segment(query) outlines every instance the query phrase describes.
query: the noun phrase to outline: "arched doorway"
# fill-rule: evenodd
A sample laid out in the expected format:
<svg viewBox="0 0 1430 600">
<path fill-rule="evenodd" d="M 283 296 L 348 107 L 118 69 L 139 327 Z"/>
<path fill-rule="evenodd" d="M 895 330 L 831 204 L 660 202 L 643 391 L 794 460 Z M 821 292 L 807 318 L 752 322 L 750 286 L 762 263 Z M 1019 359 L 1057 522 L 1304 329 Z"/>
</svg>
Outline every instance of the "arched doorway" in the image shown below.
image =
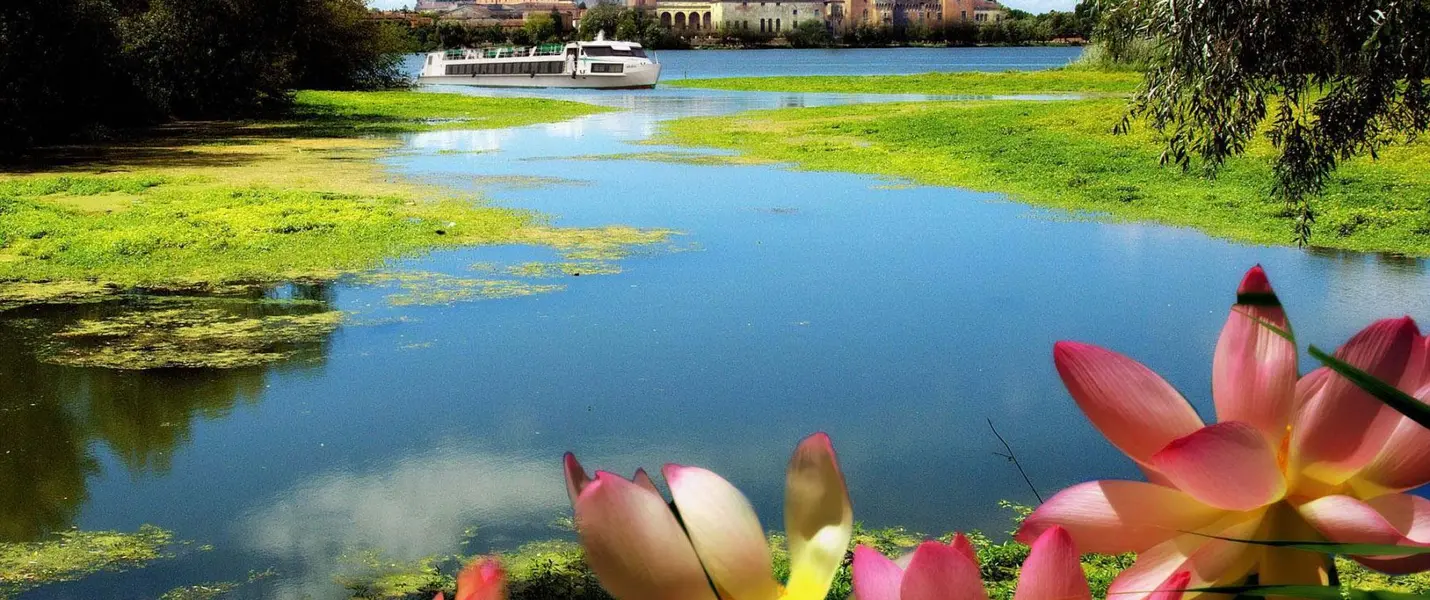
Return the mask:
<svg viewBox="0 0 1430 600">
<path fill-rule="evenodd" d="M 676 12 L 675 17 L 674 27 L 677 29 L 682 29 L 686 28 L 686 18 L 684 13 Z"/>
<path fill-rule="evenodd" d="M 701 21 L 699 13 L 695 12 L 691 12 L 689 16 L 688 22 L 691 28 L 697 30 L 701 29 Z"/>
<path fill-rule="evenodd" d="M 672 20 L 670 12 L 661 12 L 660 15 L 660 25 L 664 28 L 669 29 L 672 25 Z"/>
<path fill-rule="evenodd" d="M 705 12 L 703 15 L 703 28 L 707 30 L 712 29 L 712 16 L 710 12 Z"/>
</svg>

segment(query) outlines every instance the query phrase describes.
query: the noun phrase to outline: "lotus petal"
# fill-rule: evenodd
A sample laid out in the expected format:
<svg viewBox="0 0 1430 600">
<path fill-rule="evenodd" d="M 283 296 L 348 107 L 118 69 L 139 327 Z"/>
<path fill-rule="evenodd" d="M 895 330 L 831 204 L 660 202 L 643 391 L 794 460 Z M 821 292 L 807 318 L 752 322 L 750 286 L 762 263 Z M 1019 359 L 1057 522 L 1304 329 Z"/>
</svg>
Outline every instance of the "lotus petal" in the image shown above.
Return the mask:
<svg viewBox="0 0 1430 600">
<path fill-rule="evenodd" d="M 755 511 L 743 494 L 726 480 L 705 469 L 668 464 L 663 471 L 683 523 L 697 554 L 707 573 L 725 600 L 770 600 L 781 595 L 773 577 L 768 543 Z"/>
<path fill-rule="evenodd" d="M 1105 480 L 1079 484 L 1063 490 L 1038 507 L 1024 522 L 1016 536 L 1019 541 L 1030 544 L 1055 525 L 1065 528 L 1081 549 L 1087 552 L 1110 554 L 1142 551 L 1172 539 L 1183 532 L 1199 530 L 1219 519 L 1225 512 L 1209 506 L 1178 490 L 1145 482 Z"/>
<path fill-rule="evenodd" d="M 1344 482 L 1376 457 L 1402 416 L 1342 376 L 1329 375 L 1322 389 L 1308 400 L 1293 426 L 1290 445 L 1292 470 L 1326 484 L 1334 485 Z M 1395 382 L 1401 378 L 1418 333 L 1413 319 L 1405 318 L 1380 320 L 1358 333 L 1337 352 L 1337 357 L 1384 381 Z"/>
<path fill-rule="evenodd" d="M 1406 494 L 1391 494 L 1364 501 L 1342 495 L 1321 497 L 1298 507 L 1300 514 L 1329 540 L 1341 543 L 1358 543 L 1420 547 L 1430 547 L 1430 500 Z M 1374 569 L 1393 574 L 1408 574 L 1430 569 L 1430 553 L 1406 556 L 1354 557 L 1360 562 Z"/>
<path fill-rule="evenodd" d="M 1149 596 L 1147 600 L 1181 600 L 1192 576 L 1189 572 L 1178 572 L 1166 581 L 1163 585 L 1158 588 L 1157 592 Z"/>
<path fill-rule="evenodd" d="M 900 591 L 905 570 L 877 551 L 864 545 L 860 545 L 854 551 L 852 567 L 854 596 L 861 600 L 900 600 Z"/>
<path fill-rule="evenodd" d="M 1081 566 L 1080 555 L 1071 537 L 1065 529 L 1056 526 L 1047 530 L 1033 542 L 1028 558 L 1024 562 L 1013 600 L 1092 600 L 1087 580 Z"/>
<path fill-rule="evenodd" d="M 594 481 L 586 485 L 576 502 L 575 515 L 578 535 L 587 553 L 587 560 L 603 587 L 619 600 L 717 600 L 688 537 L 662 497 L 643 487 L 611 473 L 598 472 Z"/>
<path fill-rule="evenodd" d="M 569 497 L 573 505 L 586 485 L 590 482 L 590 478 L 580 463 L 576 458 L 572 452 L 566 452 L 563 457 L 563 464 L 565 475 L 566 485 Z"/>
<path fill-rule="evenodd" d="M 1054 356 L 1057 369 L 1072 397 L 1092 422 L 1112 443 L 1139 463 L 1149 464 L 1151 456 L 1175 439 L 1190 434 L 1203 426 L 1201 419 L 1181 395 L 1157 374 L 1139 363 L 1120 354 L 1088 344 L 1064 341 L 1055 344 Z"/>
<path fill-rule="evenodd" d="M 1233 421 L 1207 426 L 1190 435 L 1175 440 L 1151 458 L 1154 466 L 1178 488 L 1206 504 L 1227 510 L 1242 511 L 1261 507 L 1281 499 L 1286 493 L 1286 482 L 1278 464 L 1276 453 L 1265 436 L 1254 425 Z"/>
<path fill-rule="evenodd" d="M 1287 317 L 1262 268 L 1258 264 L 1246 274 L 1237 292 L 1237 302 L 1233 307 L 1217 344 L 1213 362 L 1212 391 L 1219 422 L 1238 421 L 1251 424 L 1275 443 L 1279 443 L 1294 410 L 1294 392 L 1297 381 L 1297 350 L 1292 340 L 1287 337 L 1290 327 Z"/>
<path fill-rule="evenodd" d="M 505 573 L 499 560 L 492 558 L 482 558 L 469 565 L 460 572 L 456 579 L 456 588 L 455 600 L 506 600 L 505 579 Z"/>
<path fill-rule="evenodd" d="M 1136 563 L 1117 577 L 1109 588 L 1108 597 L 1115 597 L 1119 600 L 1138 600 L 1152 597 L 1166 589 L 1167 582 L 1180 573 L 1187 573 L 1187 580 L 1184 589 L 1193 589 L 1239 582 L 1249 573 L 1262 553 L 1262 549 L 1239 542 L 1220 540 L 1196 534 L 1185 534 L 1167 541 L 1139 554 Z M 1260 519 L 1254 515 L 1238 514 L 1228 518 L 1226 527 L 1216 529 L 1215 534 L 1221 537 L 1243 539 L 1252 537 L 1260 524 Z"/>
<path fill-rule="evenodd" d="M 964 552 L 952 546 L 930 541 L 921 544 L 915 551 L 902 580 L 900 600 L 987 600 L 987 594 L 982 582 L 978 562 L 969 560 Z"/>
<path fill-rule="evenodd" d="M 817 433 L 803 440 L 796 449 L 788 465 L 785 502 L 785 522 L 790 554 L 791 574 L 786 586 L 786 598 L 793 600 L 815 600 L 824 598 L 843 560 L 852 534 L 853 524 L 852 508 L 843 476 L 828 435 Z"/>
</svg>

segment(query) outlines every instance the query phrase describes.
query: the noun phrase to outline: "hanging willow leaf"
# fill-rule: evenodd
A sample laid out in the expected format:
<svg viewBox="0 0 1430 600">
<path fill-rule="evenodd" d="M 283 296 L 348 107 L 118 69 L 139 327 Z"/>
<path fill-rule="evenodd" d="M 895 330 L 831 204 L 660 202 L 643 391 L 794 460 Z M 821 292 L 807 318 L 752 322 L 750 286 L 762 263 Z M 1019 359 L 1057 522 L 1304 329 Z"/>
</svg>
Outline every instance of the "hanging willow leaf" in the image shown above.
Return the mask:
<svg viewBox="0 0 1430 600">
<path fill-rule="evenodd" d="M 1311 345 L 1308 351 L 1315 358 L 1335 372 L 1353 383 L 1387 405 L 1424 427 L 1430 428 L 1430 407 L 1392 385 L 1377 378 L 1370 374 Z"/>
<path fill-rule="evenodd" d="M 1430 546 L 1425 547 L 1362 543 L 1347 543 L 1324 541 L 1307 541 L 1246 539 L 1226 537 L 1194 532 L 1183 532 L 1212 539 L 1246 544 L 1280 548 L 1334 555 L 1377 556 L 1411 556 L 1425 554 L 1430 554 Z"/>
</svg>

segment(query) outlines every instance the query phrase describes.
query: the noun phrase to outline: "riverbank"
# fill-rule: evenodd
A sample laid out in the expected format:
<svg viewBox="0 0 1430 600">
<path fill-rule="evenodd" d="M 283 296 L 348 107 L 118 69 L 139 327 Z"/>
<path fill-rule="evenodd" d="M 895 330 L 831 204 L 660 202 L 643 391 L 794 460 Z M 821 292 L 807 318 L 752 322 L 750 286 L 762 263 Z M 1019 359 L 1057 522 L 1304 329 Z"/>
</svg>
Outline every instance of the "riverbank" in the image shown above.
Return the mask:
<svg viewBox="0 0 1430 600">
<path fill-rule="evenodd" d="M 51 301 L 71 302 L 134 288 L 210 292 L 230 286 L 321 279 L 376 267 L 388 259 L 445 247 L 500 243 L 569 243 L 573 236 L 550 228 L 541 214 L 488 206 L 470 192 L 392 178 L 377 161 L 399 146 L 392 134 L 445 128 L 486 129 L 559 121 L 610 110 L 581 103 L 543 99 L 491 98 L 412 92 L 299 92 L 294 117 L 276 121 L 179 123 L 112 144 L 48 149 L 27 163 L 0 168 L 0 308 Z M 629 228 L 576 232 L 602 242 L 603 233 L 629 237 Z"/>
<path fill-rule="evenodd" d="M 1125 136 L 1110 132 L 1124 114 L 1125 102 L 1115 98 L 1071 101 L 969 101 L 840 106 L 759 111 L 734 116 L 686 118 L 666 123 L 656 142 L 733 150 L 749 158 L 788 163 L 802 169 L 851 172 L 897 178 L 920 184 L 952 186 L 1005 194 L 1022 203 L 1068 210 L 1090 218 L 1151 222 L 1195 228 L 1214 236 L 1252 244 L 1291 245 L 1294 212 L 1269 197 L 1272 179 L 1269 144 L 1261 139 L 1241 158 L 1231 160 L 1215 180 L 1160 166 L 1161 141 L 1142 127 Z M 1430 216 L 1423 199 L 1430 196 L 1430 175 L 1422 167 L 1430 157 L 1430 145 L 1423 142 L 1386 148 L 1376 161 L 1364 156 L 1344 163 L 1315 205 L 1318 215 L 1311 245 L 1337 249 L 1430 255 Z M 997 95 L 1057 93 L 1085 78 L 1087 87 L 1110 91 L 1135 86 L 1135 74 L 1064 70 L 1029 74 L 927 75 L 880 77 L 804 77 L 693 81 L 681 85 L 764 91 L 819 91 Z"/>
<path fill-rule="evenodd" d="M 507 589 L 510 600 L 610 600 L 586 562 L 580 545 L 569 541 L 545 541 L 523 545 L 519 550 L 501 555 L 508 579 Z M 443 571 L 454 571 L 462 561 L 450 560 L 439 569 L 439 561 L 427 560 L 409 564 L 373 561 L 377 576 L 340 578 L 355 600 L 391 600 L 426 599 L 439 590 L 450 596 L 456 587 L 453 576 Z M 977 531 L 967 534 L 975 548 L 983 579 L 990 600 L 1011 600 L 1029 547 L 1013 541 L 996 542 Z M 1348 559 L 1337 558 L 1336 565 L 1344 589 L 1420 594 L 1430 592 L 1430 573 L 1392 577 L 1373 572 Z M 849 551 L 860 545 L 867 545 L 894 559 L 912 551 L 925 536 L 897 527 L 873 529 L 857 526 Z M 1093 598 L 1104 598 L 1113 579 L 1134 562 L 1133 554 L 1116 556 L 1088 554 L 1081 559 Z M 774 574 L 783 581 L 789 574 L 789 559 L 783 535 L 776 533 L 769 536 Z M 846 554 L 845 563 L 837 572 L 827 600 L 845 600 L 852 592 L 851 554 Z M 954 532 L 937 537 L 944 542 L 953 539 Z"/>
<path fill-rule="evenodd" d="M 1051 69 L 1038 71 L 977 72 L 937 72 L 908 75 L 762 77 L 747 77 L 675 80 L 661 85 L 670 87 L 712 89 L 730 91 L 758 91 L 804 93 L 915 94 L 932 95 L 974 95 L 981 96 L 1047 94 L 1130 94 L 1142 80 L 1139 73 L 1069 69 Z"/>
</svg>

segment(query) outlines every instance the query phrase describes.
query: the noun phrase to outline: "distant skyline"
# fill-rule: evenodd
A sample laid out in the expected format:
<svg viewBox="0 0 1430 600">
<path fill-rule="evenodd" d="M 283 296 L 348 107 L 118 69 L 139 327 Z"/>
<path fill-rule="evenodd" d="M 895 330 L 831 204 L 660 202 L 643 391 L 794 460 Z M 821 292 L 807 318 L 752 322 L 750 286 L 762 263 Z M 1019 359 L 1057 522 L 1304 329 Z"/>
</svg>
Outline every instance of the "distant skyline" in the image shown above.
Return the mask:
<svg viewBox="0 0 1430 600">
<path fill-rule="evenodd" d="M 1027 11 L 1035 14 L 1053 10 L 1072 11 L 1078 0 L 1002 0 L 1003 4 L 1008 7 Z M 386 10 L 398 9 L 415 5 L 415 0 L 368 0 L 369 6 Z"/>
</svg>

